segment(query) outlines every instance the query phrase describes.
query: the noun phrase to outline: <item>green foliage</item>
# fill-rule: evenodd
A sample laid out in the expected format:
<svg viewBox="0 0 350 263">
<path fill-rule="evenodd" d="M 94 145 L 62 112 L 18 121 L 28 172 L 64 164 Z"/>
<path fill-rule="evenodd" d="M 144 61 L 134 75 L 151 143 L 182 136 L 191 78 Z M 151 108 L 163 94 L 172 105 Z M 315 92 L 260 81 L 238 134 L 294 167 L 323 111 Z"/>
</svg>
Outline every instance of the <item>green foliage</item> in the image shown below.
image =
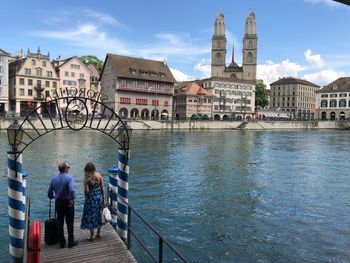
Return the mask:
<svg viewBox="0 0 350 263">
<path fill-rule="evenodd" d="M 255 104 L 258 109 L 259 107 L 262 108 L 263 108 L 268 105 L 268 100 L 266 92 L 266 86 L 263 81 L 264 80 L 257 80 L 256 83 Z"/>
<path fill-rule="evenodd" d="M 103 61 L 98 58 L 95 56 L 88 55 L 86 56 L 82 56 L 78 58 L 86 65 L 92 64 L 96 66 L 99 69 L 101 69 L 103 65 Z"/>
</svg>

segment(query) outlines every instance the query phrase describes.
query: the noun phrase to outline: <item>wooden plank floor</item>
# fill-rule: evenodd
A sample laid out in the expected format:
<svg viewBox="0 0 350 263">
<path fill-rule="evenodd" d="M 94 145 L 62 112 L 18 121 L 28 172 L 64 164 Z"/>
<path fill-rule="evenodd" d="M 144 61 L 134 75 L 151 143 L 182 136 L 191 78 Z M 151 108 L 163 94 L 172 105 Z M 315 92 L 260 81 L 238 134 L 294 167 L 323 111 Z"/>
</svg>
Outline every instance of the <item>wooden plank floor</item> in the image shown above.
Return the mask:
<svg viewBox="0 0 350 263">
<path fill-rule="evenodd" d="M 44 223 L 42 223 L 41 238 L 40 262 L 44 263 L 48 262 L 53 263 L 57 262 L 61 263 L 90 262 L 98 263 L 107 262 L 136 262 L 135 258 L 127 248 L 114 229 L 110 224 L 104 225 L 101 229 L 101 238 L 93 241 L 88 241 L 89 234 L 89 230 L 84 230 L 80 229 L 80 220 L 75 220 L 74 225 L 74 231 L 75 239 L 79 242 L 76 247 L 70 248 L 66 247 L 61 249 L 58 244 L 49 246 L 44 243 Z M 66 225 L 65 226 L 65 237 L 67 238 Z"/>
</svg>

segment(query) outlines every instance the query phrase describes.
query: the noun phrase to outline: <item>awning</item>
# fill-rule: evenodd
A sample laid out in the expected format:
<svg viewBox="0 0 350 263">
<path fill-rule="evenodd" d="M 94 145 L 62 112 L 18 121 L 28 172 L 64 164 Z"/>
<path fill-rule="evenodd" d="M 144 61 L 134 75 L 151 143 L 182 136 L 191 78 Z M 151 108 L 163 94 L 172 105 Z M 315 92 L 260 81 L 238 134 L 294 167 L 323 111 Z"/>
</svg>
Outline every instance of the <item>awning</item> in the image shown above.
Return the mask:
<svg viewBox="0 0 350 263">
<path fill-rule="evenodd" d="M 162 112 L 164 113 L 161 113 L 162 116 L 168 116 L 168 113 Z"/>
</svg>

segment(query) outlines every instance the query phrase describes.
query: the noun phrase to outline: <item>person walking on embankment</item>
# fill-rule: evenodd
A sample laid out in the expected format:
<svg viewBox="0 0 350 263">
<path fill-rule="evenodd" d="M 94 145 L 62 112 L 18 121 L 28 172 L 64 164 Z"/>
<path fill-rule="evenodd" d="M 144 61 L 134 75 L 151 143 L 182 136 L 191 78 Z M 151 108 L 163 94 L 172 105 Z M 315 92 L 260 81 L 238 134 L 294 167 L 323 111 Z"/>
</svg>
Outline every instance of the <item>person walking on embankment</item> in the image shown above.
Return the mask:
<svg viewBox="0 0 350 263">
<path fill-rule="evenodd" d="M 100 238 L 100 229 L 102 225 L 102 211 L 105 204 L 104 201 L 104 188 L 103 179 L 101 175 L 97 172 L 95 167 L 92 162 L 88 162 L 84 169 L 84 187 L 85 199 L 82 217 L 81 222 L 81 229 L 90 229 L 90 236 L 87 240 L 92 241 L 96 238 Z M 96 236 L 95 233 L 95 229 L 97 229 Z"/>
<path fill-rule="evenodd" d="M 65 162 L 63 162 L 58 165 L 59 174 L 54 176 L 51 180 L 48 190 L 48 198 L 55 198 L 55 207 L 57 215 L 58 227 L 58 236 L 60 247 L 64 249 L 66 242 L 63 226 L 64 226 L 64 219 L 66 219 L 67 228 L 68 236 L 68 247 L 70 248 L 76 246 L 78 242 L 74 238 L 74 212 L 75 194 L 75 190 L 74 177 L 68 174 L 70 166 Z"/>
</svg>

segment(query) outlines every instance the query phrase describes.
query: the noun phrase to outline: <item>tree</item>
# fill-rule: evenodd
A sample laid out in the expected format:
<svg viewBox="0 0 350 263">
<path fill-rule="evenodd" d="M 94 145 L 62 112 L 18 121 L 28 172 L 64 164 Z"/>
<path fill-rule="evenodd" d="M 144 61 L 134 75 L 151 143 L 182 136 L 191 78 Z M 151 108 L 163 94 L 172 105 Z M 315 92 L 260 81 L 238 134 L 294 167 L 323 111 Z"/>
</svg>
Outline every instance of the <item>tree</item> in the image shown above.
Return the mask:
<svg viewBox="0 0 350 263">
<path fill-rule="evenodd" d="M 78 58 L 86 65 L 92 64 L 96 66 L 99 69 L 101 69 L 103 65 L 103 61 L 98 58 L 95 56 L 88 55 L 86 56 L 82 56 Z"/>
<path fill-rule="evenodd" d="M 257 107 L 263 108 L 269 104 L 266 92 L 266 84 L 265 86 L 263 79 L 262 81 L 261 79 L 256 81 L 256 87 L 255 100 L 255 104 L 257 108 L 259 108 Z"/>
</svg>

